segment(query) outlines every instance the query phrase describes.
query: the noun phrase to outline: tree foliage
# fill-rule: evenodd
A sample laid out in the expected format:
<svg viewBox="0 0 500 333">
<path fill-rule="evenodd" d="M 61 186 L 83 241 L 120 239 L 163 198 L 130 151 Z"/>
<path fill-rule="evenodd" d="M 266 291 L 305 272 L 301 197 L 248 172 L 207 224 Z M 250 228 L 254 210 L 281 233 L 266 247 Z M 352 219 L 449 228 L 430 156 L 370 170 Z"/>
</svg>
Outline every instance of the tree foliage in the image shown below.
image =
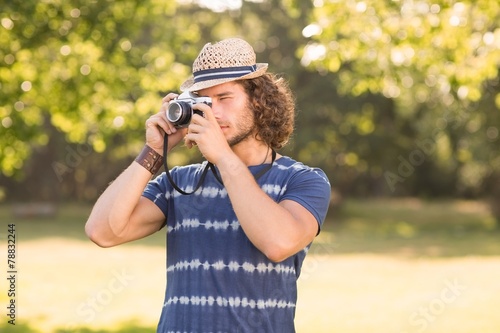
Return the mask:
<svg viewBox="0 0 500 333">
<path fill-rule="evenodd" d="M 500 57 L 500 6 L 496 0 L 462 1 L 388 1 L 271 0 L 235 2 L 191 0 L 174 1 L 156 0 L 90 1 L 74 0 L 14 1 L 3 4 L 0 23 L 0 171 L 3 176 L 0 186 L 8 187 L 11 196 L 20 197 L 15 184 L 37 184 L 32 197 L 42 196 L 43 188 L 52 188 L 45 197 L 53 198 L 56 192 L 68 197 L 90 199 L 126 165 L 142 146 L 145 120 L 158 110 L 163 93 L 178 90 L 178 86 L 190 73 L 190 65 L 204 43 L 236 35 L 247 39 L 256 49 L 259 62 L 269 62 L 271 70 L 287 78 L 296 94 L 298 109 L 297 130 L 286 152 L 306 163 L 322 167 L 330 176 L 333 186 L 348 194 L 479 195 L 496 192 L 494 184 L 500 179 L 500 157 L 498 150 L 500 123 L 500 89 L 498 72 Z M 169 161 L 183 163 L 193 158 L 193 152 L 175 151 Z"/>
<path fill-rule="evenodd" d="M 352 96 L 381 95 L 395 103 L 390 127 L 385 126 L 387 118 L 377 113 L 387 113 L 369 104 L 357 105 L 360 110 L 343 117 L 339 124 L 340 133 L 352 117 L 358 133 L 370 140 L 379 137 L 376 129 L 399 131 L 392 139 L 397 140 L 397 150 L 391 152 L 393 167 L 379 160 L 377 164 L 373 154 L 385 154 L 390 145 L 383 145 L 369 155 L 359 156 L 360 146 L 345 144 L 352 149 L 352 164 L 360 164 L 359 168 L 382 174 L 392 191 L 414 173 L 420 173 L 419 181 L 426 179 L 426 184 L 450 185 L 463 193 L 473 192 L 484 186 L 484 181 L 500 171 L 500 156 L 495 148 L 498 144 L 500 98 L 498 80 L 498 70 L 500 62 L 500 4 L 496 1 L 483 0 L 477 1 L 368 1 L 316 1 L 310 24 L 303 30 L 311 39 L 301 50 L 302 64 L 311 66 L 321 73 L 335 73 L 339 80 L 336 89 L 340 94 Z M 430 178 L 433 174 L 451 178 L 449 184 Z"/>
<path fill-rule="evenodd" d="M 118 132 L 137 137 L 136 132 L 143 127 L 144 117 L 158 108 L 159 92 L 175 88 L 183 77 L 189 75 L 189 68 L 178 64 L 186 57 L 192 57 L 196 50 L 191 45 L 198 40 L 199 32 L 195 24 L 186 24 L 186 16 L 176 17 L 176 4 L 168 1 L 11 1 L 3 6 L 0 34 L 0 58 L 3 62 L 0 74 L 2 93 L 0 100 L 0 112 L 3 126 L 0 142 L 3 151 L 0 160 L 1 171 L 9 177 L 19 169 L 33 147 L 47 145 L 49 141 L 47 127 L 52 126 L 65 135 L 68 142 L 77 143 L 89 143 L 96 152 L 103 152 L 113 136 Z"/>
</svg>

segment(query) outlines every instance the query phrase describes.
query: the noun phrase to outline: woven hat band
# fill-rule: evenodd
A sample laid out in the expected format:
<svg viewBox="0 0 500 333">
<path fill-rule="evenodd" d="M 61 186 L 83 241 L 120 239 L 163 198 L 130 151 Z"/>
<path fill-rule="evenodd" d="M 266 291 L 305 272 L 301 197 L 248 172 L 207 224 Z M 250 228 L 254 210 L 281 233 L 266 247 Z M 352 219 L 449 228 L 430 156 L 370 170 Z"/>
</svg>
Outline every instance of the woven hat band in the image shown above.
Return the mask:
<svg viewBox="0 0 500 333">
<path fill-rule="evenodd" d="M 220 79 L 241 77 L 256 71 L 257 65 L 253 65 L 251 66 L 228 67 L 224 68 L 217 68 L 201 70 L 193 73 L 195 83 L 211 80 Z"/>
</svg>

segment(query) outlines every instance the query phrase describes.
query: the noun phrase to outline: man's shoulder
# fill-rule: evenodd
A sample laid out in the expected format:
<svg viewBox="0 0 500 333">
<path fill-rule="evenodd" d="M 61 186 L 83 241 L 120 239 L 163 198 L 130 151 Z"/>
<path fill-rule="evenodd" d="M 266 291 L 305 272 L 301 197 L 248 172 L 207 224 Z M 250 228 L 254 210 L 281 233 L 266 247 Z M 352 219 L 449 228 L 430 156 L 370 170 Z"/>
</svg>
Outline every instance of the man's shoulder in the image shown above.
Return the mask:
<svg viewBox="0 0 500 333">
<path fill-rule="evenodd" d="M 275 161 L 275 163 L 279 169 L 284 170 L 288 170 L 292 172 L 295 171 L 317 171 L 323 173 L 324 173 L 322 169 L 315 167 L 307 165 L 288 156 L 283 155 L 283 156 Z"/>
</svg>

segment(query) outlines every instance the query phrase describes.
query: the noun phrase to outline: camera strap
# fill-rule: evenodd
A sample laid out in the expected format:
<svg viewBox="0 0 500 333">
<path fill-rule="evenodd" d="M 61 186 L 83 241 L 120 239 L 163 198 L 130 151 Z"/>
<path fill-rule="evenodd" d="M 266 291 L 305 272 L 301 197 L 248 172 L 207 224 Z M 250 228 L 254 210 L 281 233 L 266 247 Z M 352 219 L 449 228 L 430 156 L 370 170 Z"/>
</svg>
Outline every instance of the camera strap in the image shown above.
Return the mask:
<svg viewBox="0 0 500 333">
<path fill-rule="evenodd" d="M 187 192 L 181 189 L 174 181 L 171 175 L 168 167 L 167 158 L 168 139 L 168 135 L 166 133 L 164 136 L 163 157 L 164 155 L 164 166 L 166 175 L 170 183 L 175 190 L 184 195 L 190 195 L 196 192 L 201 186 L 205 179 L 209 169 L 211 170 L 214 176 L 219 183 L 224 186 L 223 182 L 216 169 L 214 164 L 207 161 L 207 163 L 198 182 L 192 192 Z M 255 180 L 257 180 L 268 171 L 272 168 L 276 158 L 276 153 L 274 149 L 272 149 L 272 162 L 263 169 L 254 176 Z"/>
</svg>

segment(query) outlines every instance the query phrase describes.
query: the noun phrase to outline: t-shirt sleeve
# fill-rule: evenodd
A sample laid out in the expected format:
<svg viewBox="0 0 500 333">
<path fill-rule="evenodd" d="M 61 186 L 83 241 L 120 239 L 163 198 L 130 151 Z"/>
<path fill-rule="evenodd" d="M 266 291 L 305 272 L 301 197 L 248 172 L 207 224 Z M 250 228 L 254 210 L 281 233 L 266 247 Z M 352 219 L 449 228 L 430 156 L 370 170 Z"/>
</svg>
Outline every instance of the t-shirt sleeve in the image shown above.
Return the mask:
<svg viewBox="0 0 500 333">
<path fill-rule="evenodd" d="M 142 195 L 150 200 L 154 203 L 159 207 L 166 217 L 167 215 L 167 197 L 170 192 L 167 188 L 166 183 L 166 177 L 164 172 L 149 182 L 144 190 Z"/>
<path fill-rule="evenodd" d="M 331 185 L 325 173 L 319 168 L 302 169 L 292 176 L 287 184 L 286 190 L 282 196 L 280 201 L 287 200 L 292 200 L 300 204 L 308 210 L 316 219 L 320 229 L 326 217 L 330 201 L 331 191 Z"/>
</svg>

